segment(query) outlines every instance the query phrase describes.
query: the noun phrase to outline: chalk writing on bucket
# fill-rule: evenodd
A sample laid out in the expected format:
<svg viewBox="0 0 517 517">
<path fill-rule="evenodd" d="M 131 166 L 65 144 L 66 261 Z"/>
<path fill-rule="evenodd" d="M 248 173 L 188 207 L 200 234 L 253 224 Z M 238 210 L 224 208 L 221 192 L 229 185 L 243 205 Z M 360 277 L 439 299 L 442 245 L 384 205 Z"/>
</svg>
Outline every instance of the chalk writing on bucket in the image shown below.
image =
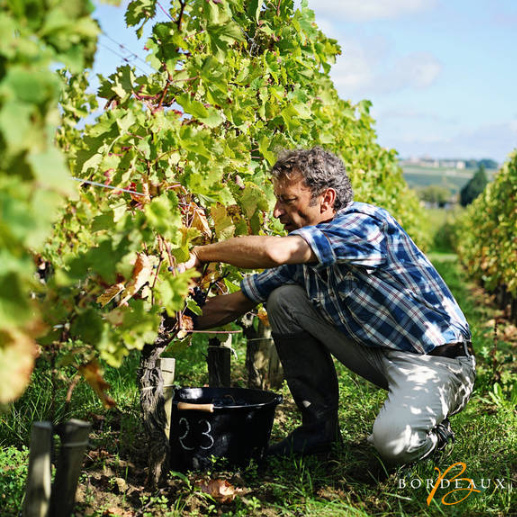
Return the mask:
<svg viewBox="0 0 517 517">
<path fill-rule="evenodd" d="M 185 429 L 183 434 L 178 437 L 181 447 L 185 450 L 193 450 L 198 447 L 194 447 L 188 446 L 187 443 L 199 443 L 199 448 L 206 450 L 210 449 L 215 445 L 215 441 L 211 434 L 212 428 L 210 423 L 205 419 L 200 419 L 196 421 L 195 429 L 192 429 L 190 424 L 186 417 L 182 417 L 179 421 L 180 428 L 184 423 Z M 207 445 L 201 445 L 202 440 L 209 444 Z M 207 442 L 201 437 L 205 437 L 209 440 Z"/>
</svg>

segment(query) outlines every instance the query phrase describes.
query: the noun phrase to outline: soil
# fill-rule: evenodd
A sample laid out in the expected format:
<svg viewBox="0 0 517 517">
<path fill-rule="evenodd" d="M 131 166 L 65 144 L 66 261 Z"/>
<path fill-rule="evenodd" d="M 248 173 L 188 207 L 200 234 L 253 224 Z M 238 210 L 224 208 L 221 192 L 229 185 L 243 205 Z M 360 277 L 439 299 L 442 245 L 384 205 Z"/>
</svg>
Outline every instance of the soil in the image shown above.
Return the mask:
<svg viewBox="0 0 517 517">
<path fill-rule="evenodd" d="M 90 437 L 90 448 L 86 454 L 76 497 L 75 516 L 114 516 L 133 517 L 146 516 L 161 517 L 173 515 L 224 515 L 235 511 L 236 505 L 252 505 L 255 498 L 265 501 L 272 498 L 267 481 L 274 481 L 274 473 L 269 472 L 268 466 L 251 466 L 242 470 L 230 471 L 219 468 L 209 473 L 172 474 L 161 486 L 155 488 L 149 487 L 148 478 L 146 437 L 138 423 L 136 415 L 129 415 L 120 410 L 115 410 L 110 416 L 90 415 L 93 427 Z M 276 434 L 284 434 L 286 425 L 292 424 L 293 414 L 296 410 L 294 403 L 288 399 L 276 409 L 275 420 Z M 271 509 L 261 508 L 260 515 L 268 517 L 278 514 Z M 129 426 L 138 430 L 131 435 L 128 431 Z"/>
</svg>

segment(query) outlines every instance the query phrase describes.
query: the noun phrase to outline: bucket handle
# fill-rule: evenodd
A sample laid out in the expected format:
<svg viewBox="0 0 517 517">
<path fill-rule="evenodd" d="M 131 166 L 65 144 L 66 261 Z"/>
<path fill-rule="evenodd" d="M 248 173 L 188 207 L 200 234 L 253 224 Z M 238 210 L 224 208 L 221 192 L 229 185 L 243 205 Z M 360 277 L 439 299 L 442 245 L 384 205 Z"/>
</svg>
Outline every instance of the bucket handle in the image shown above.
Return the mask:
<svg viewBox="0 0 517 517">
<path fill-rule="evenodd" d="M 214 404 L 210 403 L 203 404 L 199 404 L 183 402 L 178 402 L 177 405 L 177 409 L 180 410 L 195 410 L 208 412 L 213 413 L 214 411 Z"/>
</svg>

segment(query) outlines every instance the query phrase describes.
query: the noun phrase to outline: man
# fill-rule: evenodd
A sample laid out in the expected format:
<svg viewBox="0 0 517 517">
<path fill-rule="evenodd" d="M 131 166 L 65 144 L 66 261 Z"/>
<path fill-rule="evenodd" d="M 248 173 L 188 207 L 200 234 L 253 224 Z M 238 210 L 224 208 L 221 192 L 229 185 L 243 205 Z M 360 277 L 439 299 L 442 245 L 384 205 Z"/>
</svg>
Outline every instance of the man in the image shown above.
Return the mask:
<svg viewBox="0 0 517 517">
<path fill-rule="evenodd" d="M 290 390 L 302 416 L 302 424 L 281 442 L 270 447 L 269 454 L 312 453 L 329 450 L 340 438 L 338 422 L 338 383 L 331 354 L 350 369 L 388 392 L 388 396 L 374 424 L 370 440 L 387 463 L 406 464 L 426 457 L 454 437 L 447 418 L 464 407 L 473 389 L 475 364 L 470 342 L 471 336 L 467 322 L 449 290 L 432 265 L 399 225 L 384 209 L 353 201 L 352 189 L 342 160 L 318 147 L 310 150 L 297 150 L 284 153 L 272 169 L 276 200 L 273 214 L 283 224 L 288 233 L 286 237 L 246 236 L 195 248 L 185 268 L 199 267 L 206 262 L 224 262 L 241 268 L 267 269 L 262 273 L 245 277 L 238 292 L 209 299 L 197 324 L 199 328 L 208 328 L 230 322 L 265 301 L 274 339 Z"/>
</svg>

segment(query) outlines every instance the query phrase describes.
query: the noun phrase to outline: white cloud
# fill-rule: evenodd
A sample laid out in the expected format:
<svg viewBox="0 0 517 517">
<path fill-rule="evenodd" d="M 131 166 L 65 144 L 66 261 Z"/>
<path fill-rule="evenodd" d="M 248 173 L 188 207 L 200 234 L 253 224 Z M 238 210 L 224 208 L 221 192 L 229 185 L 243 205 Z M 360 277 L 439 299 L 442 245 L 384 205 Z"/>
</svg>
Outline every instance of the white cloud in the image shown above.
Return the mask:
<svg viewBox="0 0 517 517">
<path fill-rule="evenodd" d="M 416 120 L 420 120 L 435 122 L 443 124 L 455 124 L 459 121 L 451 116 L 447 116 L 442 113 L 416 109 L 409 107 L 405 107 L 404 105 L 399 108 L 393 109 L 385 109 L 379 111 L 377 117 L 384 120 L 400 120 L 405 121 Z"/>
<path fill-rule="evenodd" d="M 347 40 L 342 38 L 340 42 L 342 49 L 342 55 L 338 57 L 336 63 L 332 68 L 331 76 L 338 91 L 346 96 L 368 88 L 373 84 L 375 75 L 375 70 L 379 63 L 380 55 L 375 53 L 371 47 L 365 46 L 354 40 Z"/>
<path fill-rule="evenodd" d="M 437 5 L 437 0 L 314 0 L 314 2 L 309 2 L 309 7 L 318 13 L 330 15 L 334 17 L 344 16 L 345 21 L 367 21 L 379 19 L 393 19 L 425 11 L 430 9 Z"/>
<path fill-rule="evenodd" d="M 414 52 L 396 59 L 392 55 L 390 44 L 383 38 L 376 38 L 363 43 L 356 40 L 341 40 L 343 54 L 337 60 L 331 73 L 335 86 L 343 97 L 368 96 L 375 94 L 385 94 L 403 90 L 408 88 L 421 90 L 430 87 L 439 77 L 442 70 L 442 64 L 435 56 L 426 52 Z"/>
<path fill-rule="evenodd" d="M 416 52 L 407 55 L 397 60 L 392 69 L 387 73 L 385 77 L 379 77 L 379 86 L 386 91 L 393 91 L 402 89 L 408 87 L 419 89 L 425 89 L 432 85 L 438 78 L 442 69 L 442 66 L 439 60 L 431 54 L 426 52 Z"/>
</svg>

